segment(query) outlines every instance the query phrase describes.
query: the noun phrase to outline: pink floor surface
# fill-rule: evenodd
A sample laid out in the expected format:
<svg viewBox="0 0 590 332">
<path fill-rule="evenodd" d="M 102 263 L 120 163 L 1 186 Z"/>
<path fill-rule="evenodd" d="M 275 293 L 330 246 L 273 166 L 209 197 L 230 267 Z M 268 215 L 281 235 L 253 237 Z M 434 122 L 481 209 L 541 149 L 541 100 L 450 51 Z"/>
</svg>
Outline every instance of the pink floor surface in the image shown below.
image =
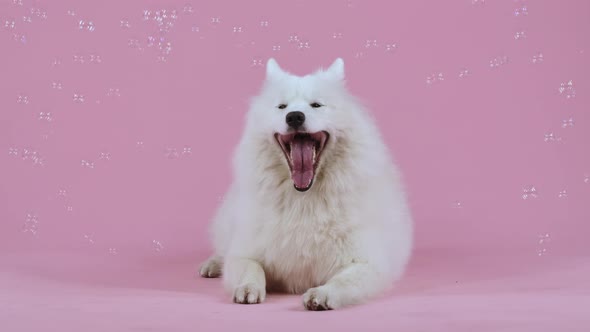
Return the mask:
<svg viewBox="0 0 590 332">
<path fill-rule="evenodd" d="M 362 0 L 151 1 L 0 0 L 0 332 L 41 331 L 299 331 L 303 330 L 496 332 L 590 331 L 590 37 L 590 2 L 583 0 L 546 1 L 540 0 L 366 1 Z M 197 265 L 211 252 L 205 229 L 231 179 L 230 155 L 240 135 L 249 96 L 257 92 L 264 76 L 264 62 L 272 56 L 285 68 L 299 75 L 329 64 L 337 57 L 344 58 L 350 90 L 366 101 L 403 173 L 416 226 L 416 249 L 407 274 L 391 292 L 365 305 L 329 312 L 305 312 L 299 296 L 271 295 L 263 305 L 232 305 L 218 281 L 196 278 Z"/>
<path fill-rule="evenodd" d="M 314 329 L 333 329 L 347 331 L 586 331 L 590 325 L 588 279 L 590 264 L 587 257 L 550 258 L 539 264 L 531 264 L 530 260 L 510 254 L 467 254 L 458 248 L 453 252 L 419 252 L 406 277 L 395 290 L 365 305 L 331 312 L 304 312 L 300 296 L 270 295 L 262 305 L 238 305 L 230 303 L 229 298 L 222 290 L 219 279 L 196 279 L 193 261 L 194 255 L 128 260 L 108 260 L 69 253 L 3 255 L 1 263 L 2 309 L 0 316 L 7 331 L 34 331 L 42 328 L 52 331 L 156 331 L 234 330 L 247 331 L 274 330 L 292 331 Z"/>
</svg>

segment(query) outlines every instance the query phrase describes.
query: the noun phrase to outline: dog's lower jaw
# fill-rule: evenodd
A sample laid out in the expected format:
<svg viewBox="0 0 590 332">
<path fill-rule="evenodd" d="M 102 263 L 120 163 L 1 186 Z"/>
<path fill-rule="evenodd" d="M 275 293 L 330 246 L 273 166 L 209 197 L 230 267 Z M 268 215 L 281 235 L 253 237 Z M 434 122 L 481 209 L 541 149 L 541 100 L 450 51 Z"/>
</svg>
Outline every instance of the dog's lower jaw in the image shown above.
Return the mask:
<svg viewBox="0 0 590 332">
<path fill-rule="evenodd" d="M 312 179 L 309 185 L 310 186 L 308 186 L 304 188 L 300 188 L 293 184 L 293 186 L 297 191 L 302 193 L 306 192 L 311 189 L 312 185 L 313 187 L 314 179 Z"/>
</svg>

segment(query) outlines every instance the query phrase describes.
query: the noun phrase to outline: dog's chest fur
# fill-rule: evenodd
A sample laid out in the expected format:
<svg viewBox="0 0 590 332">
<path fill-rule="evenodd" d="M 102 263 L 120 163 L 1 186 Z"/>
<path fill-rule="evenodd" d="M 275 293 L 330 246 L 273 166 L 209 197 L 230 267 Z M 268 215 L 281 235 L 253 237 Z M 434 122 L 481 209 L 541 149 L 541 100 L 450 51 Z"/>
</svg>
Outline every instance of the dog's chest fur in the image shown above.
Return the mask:
<svg viewBox="0 0 590 332">
<path fill-rule="evenodd" d="M 299 199 L 279 199 L 275 198 L 276 205 L 272 207 L 272 214 L 277 220 L 266 220 L 262 228 L 260 238 L 265 239 L 265 243 L 261 244 L 263 253 L 262 264 L 265 271 L 269 289 L 294 293 L 301 293 L 312 287 L 316 287 L 326 282 L 350 258 L 353 229 L 352 225 L 347 219 L 347 212 L 340 206 L 342 202 L 326 200 L 322 197 Z M 299 192 L 294 194 L 303 197 Z"/>
</svg>

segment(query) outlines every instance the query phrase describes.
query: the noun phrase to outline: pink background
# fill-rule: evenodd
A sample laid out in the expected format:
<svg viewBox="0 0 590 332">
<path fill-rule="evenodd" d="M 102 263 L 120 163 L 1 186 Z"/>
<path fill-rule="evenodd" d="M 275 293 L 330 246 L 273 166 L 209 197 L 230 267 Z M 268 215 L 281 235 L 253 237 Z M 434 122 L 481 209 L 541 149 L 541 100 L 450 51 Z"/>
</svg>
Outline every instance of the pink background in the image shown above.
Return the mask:
<svg viewBox="0 0 590 332">
<path fill-rule="evenodd" d="M 352 0 L 308 1 L 60 1 L 0 0 L 0 302 L 1 331 L 188 331 L 235 328 L 241 331 L 317 329 L 411 331 L 590 331 L 590 283 L 590 118 L 589 109 L 590 1 L 370 1 Z M 262 306 L 231 305 L 218 280 L 197 279 L 196 267 L 210 252 L 205 229 L 231 179 L 230 153 L 239 139 L 248 99 L 261 85 L 266 60 L 273 56 L 287 69 L 302 75 L 343 56 L 350 90 L 367 102 L 404 174 L 417 231 L 417 247 L 407 275 L 393 292 L 364 306 L 326 313 L 304 313 L 299 296 L 274 295 Z"/>
</svg>

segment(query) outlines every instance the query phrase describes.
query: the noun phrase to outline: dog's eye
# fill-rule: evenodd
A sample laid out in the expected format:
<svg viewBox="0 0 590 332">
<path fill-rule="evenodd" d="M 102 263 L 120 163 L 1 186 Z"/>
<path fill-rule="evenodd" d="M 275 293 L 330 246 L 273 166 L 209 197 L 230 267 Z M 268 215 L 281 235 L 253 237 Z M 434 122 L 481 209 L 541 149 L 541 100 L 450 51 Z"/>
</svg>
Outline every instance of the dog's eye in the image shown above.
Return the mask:
<svg viewBox="0 0 590 332">
<path fill-rule="evenodd" d="M 313 103 L 312 103 L 309 105 L 313 108 L 318 108 L 324 106 L 316 102 Z"/>
<path fill-rule="evenodd" d="M 284 109 L 288 106 L 285 104 L 279 104 L 277 107 L 280 109 Z"/>
</svg>

